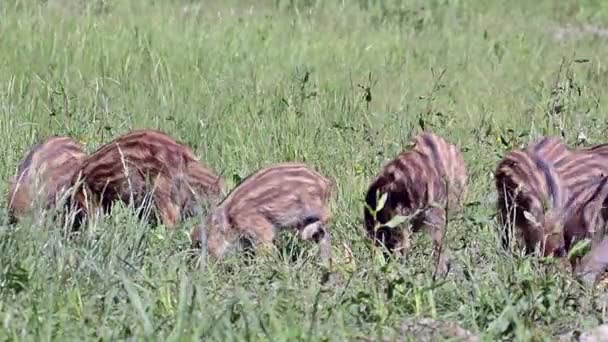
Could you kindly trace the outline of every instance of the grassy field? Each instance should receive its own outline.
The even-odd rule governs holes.
[[[196,221],[184,222],[174,234],[141,223],[124,209],[88,228],[80,238],[68,241],[60,224],[49,222],[44,228],[27,222],[8,227],[3,196],[0,232],[0,340],[69,340],[96,339],[276,341],[310,340],[335,341],[407,337],[403,321],[425,317],[455,322],[485,339],[546,340],[569,330],[593,327],[604,321],[608,302],[537,260],[510,256],[499,249],[494,210],[493,170],[503,153],[542,134],[563,135],[571,145],[606,142],[608,119],[602,100],[608,91],[608,32],[608,4],[602,1],[555,1],[365,0],[155,1],[3,0],[0,11],[0,177],[6,181],[28,148],[46,136],[66,134],[76,137],[90,150],[133,128],[160,128],[193,147],[202,162],[223,175],[229,189],[242,177],[271,162],[295,160],[307,162],[337,182],[338,192],[332,204],[335,265],[330,282],[325,282],[326,270],[315,261],[316,246],[281,237],[274,254],[249,261],[235,254],[222,267],[200,270],[188,266],[189,229]],[[428,236],[416,234],[412,257],[389,263],[374,257],[362,227],[362,198],[369,182],[384,163],[394,157],[423,126],[461,146],[470,172],[470,187],[464,212],[451,220],[448,235],[456,269],[443,281],[433,282]],[[412,340],[422,340],[422,334],[409,332]]]

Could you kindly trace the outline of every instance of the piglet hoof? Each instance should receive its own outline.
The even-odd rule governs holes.
[[[321,262],[329,267],[331,267],[332,257],[332,249],[330,236],[329,236],[326,231],[325,234],[323,238],[318,242],[319,250],[318,255]]]
[[[435,261],[436,266],[433,278],[436,279],[442,279],[446,278],[450,271],[452,267],[450,258],[444,255],[441,255],[440,259]]]

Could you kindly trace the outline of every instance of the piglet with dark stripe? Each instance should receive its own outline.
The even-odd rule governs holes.
[[[133,131],[117,138],[102,147],[86,158],[74,180],[77,186],[73,202],[78,211],[75,224],[79,226],[82,220],[88,216],[93,208],[109,212],[113,203],[118,200],[140,208],[151,201],[166,228],[171,228],[182,219],[201,214],[204,206],[210,207],[219,201],[223,193],[223,184],[220,178],[200,163],[189,147],[176,141],[163,132],[148,129]]]
[[[467,188],[467,171],[465,162],[459,149],[442,138],[432,133],[423,133],[412,139],[413,147],[403,152],[393,160],[384,166],[380,173],[370,185],[365,199],[364,220],[368,235],[377,243],[381,243],[390,251],[405,254],[409,248],[409,235],[406,230],[399,227],[392,228],[385,225],[396,215],[411,216],[412,232],[428,226],[433,243],[433,252],[440,276],[447,274],[449,267],[448,251],[443,245],[444,233],[447,217],[446,209],[453,210],[461,207]],[[379,200],[386,193],[386,201],[383,208],[374,214]]]
[[[579,241],[586,239],[598,240],[603,238],[606,234],[606,226],[608,222],[608,177],[596,177],[588,180],[585,186],[581,186],[576,192],[571,193],[562,211],[561,217],[563,218],[562,227],[562,234],[552,236],[552,238],[547,240],[546,247],[546,255],[550,254],[563,257]],[[569,260],[574,264],[577,260]]]
[[[536,141],[523,150],[515,150],[507,154],[498,164],[495,176],[495,183],[498,195],[497,205],[498,217],[502,230],[502,241],[505,248],[509,246],[511,232],[509,228],[515,226],[523,237],[527,252],[531,253],[540,246],[545,256],[561,246],[554,246],[545,249],[545,242],[548,237],[561,237],[566,204],[569,197],[568,189],[553,164],[569,156],[569,150],[557,140],[542,138]],[[548,153],[549,150],[562,151],[558,153]]]
[[[301,239],[318,242],[320,257],[327,261],[331,255],[330,235],[327,228],[330,217],[329,201],[334,192],[334,183],[316,171],[303,164],[297,163],[281,163],[262,168],[245,179],[235,188],[228,195],[200,227],[196,227],[191,234],[193,248],[200,249],[203,256],[209,255],[216,260],[221,259],[230,248],[235,246],[237,242],[252,243],[258,248],[266,248],[272,245],[274,239],[279,230],[294,230]]]
[[[10,221],[14,223],[30,213],[35,209],[48,209],[58,204],[57,200],[62,197],[71,186],[72,177],[86,156],[80,144],[68,137],[51,137],[30,149],[17,169],[17,175],[9,177],[8,205]]]

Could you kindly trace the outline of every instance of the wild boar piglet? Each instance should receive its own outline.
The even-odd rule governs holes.
[[[581,147],[577,149],[577,153],[588,154],[602,158],[601,161],[603,166],[604,171],[608,165],[608,143],[599,143],[601,144],[596,144],[588,146]]]
[[[459,149],[438,135],[426,132],[415,136],[412,140],[413,146],[385,165],[369,187],[365,198],[364,221],[369,237],[376,243],[381,243],[391,252],[406,253],[410,247],[410,233],[401,227],[390,227],[386,225],[395,215],[410,216],[411,231],[416,232],[425,227],[429,229],[433,244],[433,253],[439,274],[445,275],[448,271],[449,265],[448,250],[444,246],[444,231],[447,218],[446,210],[456,210],[460,208],[467,191],[467,171],[465,162]],[[378,201],[385,194],[386,201],[381,209],[376,212]]]
[[[203,224],[194,228],[191,234],[193,248],[200,249],[204,256],[208,254],[218,261],[236,242],[253,243],[257,248],[270,246],[279,230],[294,230],[301,239],[316,241],[319,245],[319,255],[324,260],[329,260],[331,256],[331,248],[330,235],[327,229],[330,216],[329,202],[334,192],[334,182],[304,164],[287,162],[271,165],[261,169],[242,180],[207,218]]]
[[[544,245],[550,237],[554,241],[558,241],[561,237],[566,205],[570,191],[555,167],[571,154],[567,147],[557,140],[543,137],[533,142],[527,148],[510,151],[498,164],[495,174],[495,184],[498,196],[497,205],[497,211],[503,247],[507,248],[510,244],[510,238],[513,226],[517,227],[517,234],[523,238],[527,253],[531,253],[540,248],[543,255],[548,255],[563,247],[554,243],[548,248]]]
[[[546,244],[547,254],[552,254],[559,257],[566,257],[566,255],[577,242],[586,239],[590,239],[594,241],[598,241],[604,238],[608,222],[608,176],[603,177],[595,177],[588,180],[585,186],[581,186],[576,192],[571,194],[563,209],[562,229],[561,234],[553,236]],[[574,265],[578,260],[569,260]]]
[[[561,244],[564,249],[564,253],[568,252],[577,241],[588,238],[601,239],[606,232],[606,226],[608,219],[608,144],[597,144],[595,145],[571,149],[567,157],[556,163],[557,170],[569,192],[569,197],[566,205],[563,226],[563,231]]]
[[[31,148],[24,157],[17,169],[16,175],[9,177],[9,186],[7,202],[10,222],[14,223],[31,213],[35,209],[48,209],[58,204],[57,200],[61,198],[71,186],[72,177],[86,156],[81,145],[69,137],[61,136],[55,136],[45,140]]]
[[[540,245],[543,255],[550,256],[564,257],[575,241],[587,237],[597,229],[603,229],[605,212],[600,208],[608,190],[604,178],[606,162],[602,152],[602,148],[597,146],[578,150],[570,148],[557,138],[551,137],[540,137],[523,149],[512,151],[499,162],[495,176],[498,197],[497,206],[499,223],[502,230],[503,247],[509,247],[510,227],[515,226],[523,237],[528,254]]]
[[[101,210],[106,213],[111,211],[112,204],[117,200],[140,209],[151,203],[167,229],[171,228],[182,219],[201,214],[202,207],[209,207],[219,202],[223,194],[223,184],[219,176],[200,164],[188,146],[178,142],[166,134],[157,130],[145,129],[130,132],[115,139],[87,157],[75,177],[76,189],[73,200],[73,205],[77,211],[75,226],[80,226],[93,210]]]

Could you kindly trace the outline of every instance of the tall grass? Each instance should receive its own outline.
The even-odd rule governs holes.
[[[282,237],[275,254],[250,261],[235,255],[222,266],[198,271],[187,264],[188,233],[195,220],[185,222],[172,234],[141,223],[125,209],[108,216],[76,239],[67,240],[57,223],[0,225],[0,340],[148,339],[183,340],[194,338],[221,340],[344,340],[398,336],[399,322],[416,316],[451,320],[489,339],[543,339],[573,328],[592,326],[604,320],[606,306],[571,279],[531,259],[508,256],[499,249],[495,223],[492,172],[497,161],[506,151],[542,134],[562,134],[570,144],[605,142],[608,123],[602,100],[608,88],[605,38],[583,35],[558,42],[552,34],[558,26],[607,23],[606,3],[588,0],[576,3],[432,0],[275,1],[151,1],[4,0],[0,5],[0,146],[2,180],[13,173],[25,150],[44,136],[68,134],[78,138],[90,151],[120,134],[136,128],[160,128],[193,147],[202,162],[223,175],[229,188],[255,169],[275,161],[304,160],[338,183],[331,227],[337,264],[330,281],[312,256],[314,246]],[[433,282],[428,237],[417,233],[411,257],[398,263],[374,260],[362,229],[363,192],[379,167],[403,148],[410,136],[425,126],[462,147],[470,172],[470,189],[464,214],[450,222],[449,245],[455,252],[455,269],[445,281]]]

